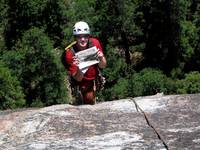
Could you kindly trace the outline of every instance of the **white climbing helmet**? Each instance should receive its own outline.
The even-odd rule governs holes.
[[[90,30],[89,26],[86,22],[82,21],[75,23],[74,27],[73,28],[73,35],[86,34],[90,34]]]

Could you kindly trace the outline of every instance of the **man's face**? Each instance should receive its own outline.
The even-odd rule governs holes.
[[[78,46],[82,49],[87,47],[87,46],[89,39],[89,35],[87,34],[80,34],[82,35],[77,35],[76,38]]]

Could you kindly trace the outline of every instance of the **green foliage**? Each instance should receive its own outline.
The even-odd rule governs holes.
[[[25,104],[24,95],[22,91],[22,89],[19,82],[15,76],[12,76],[11,72],[5,65],[1,60],[0,62],[0,109],[11,109],[24,106]]]
[[[153,95],[159,92],[163,92],[166,93],[167,91],[166,82],[167,77],[159,70],[149,68],[145,68],[147,69],[144,69],[140,72],[133,75],[129,83],[130,83],[129,88],[130,86],[130,95],[135,96],[149,95]]]
[[[123,98],[129,96],[135,96],[150,95],[159,92],[163,92],[166,94],[184,93],[188,92],[191,93],[198,92],[198,85],[187,87],[186,83],[197,78],[198,75],[191,73],[191,78],[188,73],[186,79],[182,79],[186,73],[199,69],[200,63],[199,59],[200,55],[200,4],[198,1],[176,0],[166,1],[168,0],[82,0],[50,0],[52,1],[44,0],[20,0],[13,1],[0,0],[0,58],[10,70],[8,71],[11,77],[16,79],[18,86],[21,86],[28,106],[41,106],[68,102],[68,98],[65,80],[66,76],[65,70],[60,61],[60,51],[63,51],[65,46],[73,40],[72,29],[75,22],[83,20],[89,23],[93,36],[100,38],[108,64],[106,69],[103,69],[103,73],[107,80],[104,90],[100,92],[100,100],[109,100]],[[4,83],[7,83],[7,78],[3,76]],[[175,80],[179,80],[176,85]],[[149,67],[153,69],[144,69]],[[159,70],[154,69],[159,67]]]
[[[8,22],[7,17],[8,6],[6,2],[6,0],[0,0],[0,15],[1,13],[0,18],[0,54],[4,53],[3,52],[3,49],[5,49],[5,42],[4,31],[7,25],[8,25],[7,22]]]
[[[119,79],[117,83],[112,87],[112,92],[111,90],[112,94],[112,99],[120,99],[128,96],[128,90],[127,90],[129,86],[129,80],[125,79],[126,78],[123,78]]]
[[[98,36],[103,40],[101,40],[103,44],[103,45],[107,46],[109,43],[110,38],[112,38],[113,42],[111,45],[118,48],[124,53],[123,58],[127,64],[131,65],[131,57],[130,55],[136,51],[143,51],[144,48],[140,45],[145,45],[143,41],[140,40],[143,34],[141,27],[141,24],[143,16],[142,13],[137,11],[138,5],[138,4],[137,0],[131,1],[132,0],[121,1],[123,0],[118,1],[114,0],[115,1],[110,1],[104,0],[102,1],[97,1],[95,6],[96,10],[97,17],[95,18],[98,18],[95,22],[94,26]]]
[[[73,40],[72,32],[73,26],[77,21],[85,20],[90,26],[92,31],[93,29],[94,20],[97,19],[96,16],[94,5],[95,5],[95,1],[93,0],[78,0],[74,1],[70,0],[66,1],[67,0],[61,0],[63,1],[59,1],[58,6],[59,4],[59,12],[62,17],[61,17],[62,19],[60,25],[61,28],[64,36],[63,42],[62,44],[66,46],[69,42]],[[94,32],[93,34],[95,34]]]
[[[124,98],[128,96],[128,90],[129,84],[127,79],[123,78],[122,78],[118,80],[116,84],[115,84],[110,88],[105,89],[101,94],[100,96],[99,94],[100,100],[106,100],[104,101],[113,100]]]
[[[98,95],[100,97],[99,100],[100,101],[116,99],[120,98],[125,97],[125,93],[123,94],[124,91],[123,91],[126,86],[126,79],[123,79],[123,77],[125,77],[127,73],[127,64],[126,64],[124,59],[120,56],[120,52],[119,49],[108,46],[106,49],[107,67],[101,71],[106,78],[105,90],[101,91]],[[112,41],[111,39],[110,42]],[[124,85],[119,85],[122,84]]]
[[[198,43],[198,37],[199,39],[197,32],[198,34],[196,26],[190,21],[185,21],[181,23],[181,28],[182,26],[181,32],[182,30],[182,35],[180,41],[181,50],[181,54],[183,58],[183,62],[188,63],[191,59],[194,54],[195,56],[195,49]]]
[[[177,19],[179,34],[177,39],[178,47],[177,47],[179,52],[177,58],[178,62],[177,69],[179,69],[179,72],[183,72],[181,76],[184,76],[184,72],[188,72],[192,70],[197,70],[199,67],[198,59],[200,55],[199,54],[199,47],[198,49],[199,41],[199,35],[198,30],[199,32],[199,26],[195,23],[197,23],[199,19],[196,14],[198,13],[198,8],[199,2],[183,0],[180,0],[175,2],[176,10],[176,14],[173,15],[177,18]]]
[[[141,71],[142,72],[132,74],[128,77],[124,78],[119,78],[114,85],[113,83],[111,87],[110,85],[110,88],[106,88],[100,95],[101,99],[99,100],[108,100],[119,99],[129,97],[152,95],[153,95],[159,92],[163,92],[165,94],[174,94],[176,91],[176,86],[175,82],[171,79],[166,77],[160,70],[150,68],[146,68]]]
[[[46,4],[44,1],[38,0],[31,1],[25,0],[18,0],[14,1],[8,1],[9,8],[8,10],[8,14],[9,24],[5,31],[6,39],[6,44],[9,50],[10,49],[15,45],[15,44],[20,37],[21,39],[22,34],[33,25],[38,26],[43,26],[46,24],[43,24],[43,20],[42,16],[44,8],[45,8]]]
[[[117,49],[112,48],[108,46],[107,49],[106,55],[108,64],[106,68],[103,71],[103,72],[106,76],[108,82],[110,82],[120,79],[126,71],[127,66],[124,59],[120,56],[119,51],[119,49],[115,48]]]
[[[9,24],[5,31],[6,37],[6,43],[10,50],[14,44],[20,39],[24,32],[34,26],[39,28],[44,29],[45,33],[53,40],[55,46],[59,46],[62,40],[62,26],[65,22],[63,21],[64,17],[62,15],[62,10],[65,0],[59,1],[54,1],[56,0],[51,1],[45,0],[46,1],[36,0],[31,1],[25,0],[18,0],[14,1],[10,1],[8,2],[9,6],[8,14]]]
[[[174,7],[177,8],[176,4],[177,3],[173,1],[159,0],[151,0],[149,1],[143,0],[139,2],[139,6],[138,10],[143,14],[143,21],[141,25],[143,32],[144,30],[142,39],[143,38],[145,42],[145,48],[143,54],[145,58],[143,64],[144,62],[145,67],[158,68],[162,70],[163,70],[163,72],[168,74],[177,64],[177,58],[178,52],[176,42],[177,42],[177,38],[179,34],[178,23],[176,19],[176,15],[174,11]]]
[[[187,94],[200,93],[200,73],[198,71],[194,71],[192,72],[191,72],[187,74],[186,74],[184,79],[180,80],[177,81],[177,93],[183,94]]]
[[[42,15],[40,14],[44,9],[45,7],[47,2],[49,1],[45,0],[46,1],[42,0],[44,1],[38,0],[31,1],[27,0],[18,0],[16,1],[18,5],[17,6],[21,13],[20,16],[29,17],[27,18],[34,17],[36,19],[35,17],[39,17],[37,16]]]
[[[24,90],[26,97],[27,105],[29,106],[39,104],[48,105],[60,103],[66,103],[68,100],[67,91],[66,87],[64,83],[65,74],[61,65],[59,57],[54,51],[52,43],[49,39],[40,29],[36,28],[32,28],[26,32],[23,36],[22,40],[18,42],[18,43],[15,47],[15,52],[9,52],[4,58],[5,60],[19,78]]]

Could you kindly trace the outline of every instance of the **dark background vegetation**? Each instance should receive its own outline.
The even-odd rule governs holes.
[[[22,107],[45,106],[64,103],[70,103],[71,99],[66,72],[60,58],[64,49],[73,39],[72,32],[72,28],[75,22],[82,20],[86,21],[90,26],[94,37],[98,37],[102,44],[107,58],[108,64],[107,68],[102,71],[107,80],[104,90],[98,93],[99,101],[105,101],[129,97],[142,96],[155,94],[159,92],[166,94],[171,94],[196,93],[200,92],[200,75],[199,71],[200,61],[200,0],[96,0],[0,0],[0,105],[0,109],[6,109]]]

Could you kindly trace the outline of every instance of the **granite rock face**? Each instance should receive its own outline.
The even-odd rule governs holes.
[[[34,109],[10,111],[0,111],[0,150],[52,150],[56,149],[63,150],[69,149],[76,150],[84,150],[88,149],[95,150],[132,150],[151,149],[149,150],[180,149],[188,150],[195,149],[200,149],[200,97],[199,93],[194,95],[183,95],[165,96],[159,95],[144,97],[140,97],[100,103],[95,105],[84,105],[80,106],[64,105],[56,105],[38,109]]]

